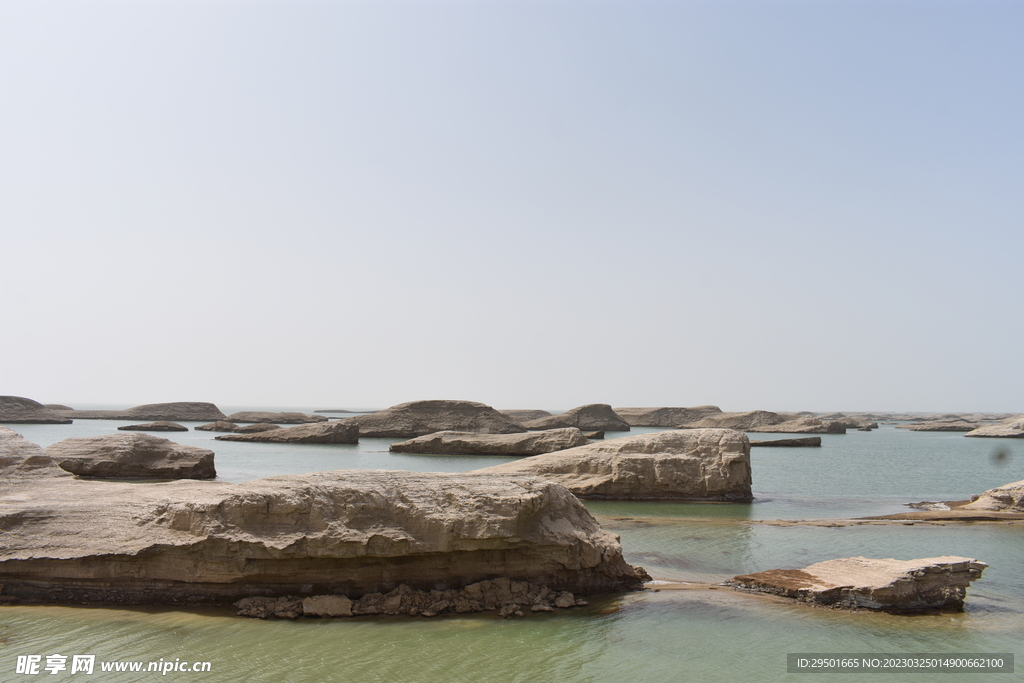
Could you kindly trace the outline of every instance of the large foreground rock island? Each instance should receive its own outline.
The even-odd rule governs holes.
[[[243,430],[253,433],[226,434],[215,437],[216,440],[273,443],[314,444],[353,444],[358,443],[360,431],[357,425],[344,421],[326,423],[306,424],[285,428],[270,426],[267,430],[255,431],[242,427],[235,430],[239,432]]]
[[[743,433],[727,429],[695,429],[666,431],[630,436],[533,457],[476,471],[501,475],[530,474],[560,483],[581,498],[628,500],[752,501],[749,440]]]
[[[0,582],[5,596],[41,601],[141,604],[229,603],[248,597],[343,595],[355,600],[369,593],[388,593],[402,584],[425,591],[459,589],[481,581],[503,578],[579,594],[619,591],[638,587],[643,576],[623,560],[617,537],[601,528],[579,500],[559,485],[531,477],[432,474],[352,470],[272,477],[243,484],[212,482],[125,483],[79,480],[69,476],[25,476],[0,479],[0,528],[5,529],[0,554]]]
[[[69,438],[45,448],[45,454],[64,470],[82,477],[113,478],[173,479],[212,479],[216,477],[213,451],[193,446],[179,444],[163,438],[142,433]]]
[[[740,588],[790,597],[801,601],[837,607],[858,608],[897,612],[935,609],[962,610],[967,587],[981,575],[987,564],[971,558],[945,556],[913,560],[879,559],[855,557],[823,561],[799,570],[773,570],[735,577],[728,583]]]

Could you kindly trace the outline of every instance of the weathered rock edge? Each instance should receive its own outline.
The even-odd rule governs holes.
[[[412,438],[440,431],[460,431],[495,434],[522,433],[528,431],[520,423],[482,403],[462,400],[424,400],[399,404],[374,413],[345,418],[342,423],[358,424],[361,435],[367,437],[387,437]]]
[[[667,430],[631,436],[523,459],[475,471],[502,475],[525,474],[542,477],[563,485],[580,498],[620,500],[679,500],[747,502],[752,500],[749,440],[742,432],[726,429]]]
[[[136,484],[56,478],[34,479],[30,486],[0,481],[0,528],[5,530],[0,553],[0,578],[5,596],[48,602],[85,602],[123,604],[227,604],[246,597],[335,594],[353,596],[390,591],[403,583],[420,590],[454,589],[501,577],[581,594],[616,592],[640,587],[643,576],[625,562],[616,536],[602,529],[578,499],[558,484],[527,477],[350,470],[274,477],[242,484],[187,482]]]
[[[213,451],[193,446],[185,445],[145,433],[126,433],[87,437],[69,438],[47,447],[44,452],[62,469],[81,477],[163,479],[212,479],[216,477]]]
[[[294,427],[282,428],[273,428],[266,431],[258,431],[251,433],[224,434],[215,437],[216,440],[274,443],[311,444],[353,444],[358,443],[360,432],[359,427],[346,421],[338,421],[299,425]]]
[[[532,612],[545,612],[586,605],[586,601],[567,591],[555,591],[546,586],[523,581],[514,581],[504,577],[470,584],[461,589],[416,590],[403,583],[388,593],[368,593],[354,600],[344,595],[288,596],[276,598],[264,597],[245,598],[235,603],[239,616],[259,618],[275,617],[295,619],[301,616],[320,617],[347,617],[365,615],[402,615],[432,617],[445,613],[459,613],[497,611],[499,616],[505,618],[521,617]]]
[[[839,608],[873,610],[891,612],[913,612],[936,609],[962,611],[967,587],[981,575],[987,564],[971,558],[944,556],[912,560],[878,559],[855,557],[823,561],[799,570],[773,570],[735,577],[726,584],[741,589],[784,596],[804,602]]]
[[[422,436],[407,441],[391,444],[388,449],[393,452],[406,453],[531,456],[558,451],[589,444],[588,440],[578,428],[565,428],[515,434],[482,434],[467,432],[444,431]]]

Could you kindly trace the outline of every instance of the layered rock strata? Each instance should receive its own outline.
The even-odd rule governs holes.
[[[497,434],[523,433],[527,430],[518,422],[483,403],[455,400],[428,400],[400,404],[375,413],[355,416],[341,421],[358,425],[361,436],[412,438],[439,431],[458,431]]]
[[[673,430],[630,436],[524,459],[476,471],[501,475],[530,474],[559,483],[581,498],[624,500],[752,501],[749,441],[745,435],[734,430],[701,429],[697,430]]]
[[[223,420],[194,427],[195,430],[200,431],[207,431],[231,433],[236,432],[239,427],[237,424]]]
[[[971,558],[944,556],[914,560],[878,559],[855,557],[820,562],[799,570],[773,570],[735,577],[728,583],[739,588],[785,596],[806,602],[844,608],[860,608],[893,612],[939,609],[962,611],[967,587],[979,577],[988,565]]]
[[[759,410],[745,412],[709,414],[695,422],[685,422],[675,426],[683,428],[717,428],[732,429],[742,431],[749,431],[755,428],[779,424],[786,421],[786,417],[774,412]]]
[[[72,420],[53,409],[31,399],[14,396],[0,396],[0,422],[7,423],[18,423],[25,424],[29,423],[44,424],[70,424]]]
[[[896,429],[904,429],[912,431],[951,432],[969,432],[980,427],[979,423],[966,421],[959,419],[953,420],[939,420],[915,422],[916,423],[897,425]]]
[[[224,420],[236,423],[260,423],[293,424],[320,423],[330,420],[326,415],[316,415],[297,412],[240,411],[230,414]]]
[[[512,581],[506,577],[471,584],[461,589],[416,590],[403,583],[388,593],[375,592],[366,594],[354,600],[344,595],[288,596],[276,598],[264,597],[245,598],[235,603],[239,615],[256,618],[343,617],[366,615],[402,615],[432,617],[440,614],[495,611],[503,618],[521,617],[532,612],[549,612],[559,608],[585,606],[587,602],[567,591],[555,591],[546,586],[523,581]]]
[[[469,432],[444,431],[426,435],[411,440],[390,444],[389,451],[402,453],[530,456],[573,448],[590,443],[580,430],[575,428],[566,428],[516,434],[480,434]]]
[[[525,422],[524,426],[530,430],[543,430],[574,427],[581,430],[594,431],[630,431],[630,425],[613,411],[609,404],[589,404],[574,408],[564,413]]]
[[[615,408],[614,412],[632,426],[664,427],[675,428],[685,424],[697,422],[706,417],[722,414],[721,409],[717,406],[706,405],[691,407],[657,407],[649,408],[637,407]]]
[[[1014,512],[1024,512],[1024,480],[1022,480],[986,491],[979,496],[973,497],[972,502],[962,506],[961,510],[1007,511]]]
[[[308,444],[353,444],[358,443],[360,432],[359,426],[345,421],[311,424],[307,424],[286,428],[278,428],[250,433],[223,434],[215,437],[216,440],[273,443]],[[235,431],[242,431],[242,427]]]
[[[123,410],[78,410],[54,411],[67,418],[86,419],[177,421],[199,421],[203,422],[221,420],[225,419],[225,415],[213,403],[197,402],[172,402],[170,403],[146,404]]]
[[[759,433],[807,433],[830,434],[845,434],[847,429],[841,422],[825,421],[812,417],[804,417],[783,422],[778,424],[747,428],[743,431]]]
[[[1018,438],[1024,438],[1024,415],[1020,415],[1005,420],[997,424],[980,427],[965,434],[968,437]]]
[[[174,422],[166,421],[156,421],[158,422],[119,426],[117,429],[123,431],[159,431],[163,432],[172,431],[178,432],[185,431],[189,431],[187,427]]]
[[[52,458],[48,457],[40,446],[27,440],[20,433],[5,427],[0,427],[0,477],[7,478],[44,473],[71,476],[58,468]]]
[[[500,410],[499,412],[508,417],[521,424],[528,421],[547,417],[551,415],[550,411],[535,409],[514,409],[510,410]]]
[[[137,434],[116,434],[93,437],[70,438],[47,447],[44,453],[65,470],[80,477],[167,479],[211,479],[216,477],[213,451],[192,446],[178,444],[166,439],[141,433]]]
[[[579,594],[623,591],[638,587],[644,576],[623,560],[617,537],[601,528],[579,500],[558,484],[530,477],[350,470],[274,477],[241,484],[181,481],[143,485],[47,477],[26,486],[0,479],[0,527],[5,529],[5,543],[0,546],[0,579],[6,596],[55,602],[90,602],[136,604],[227,603],[250,597],[344,595],[354,599],[374,593],[389,593],[402,584],[423,591],[461,589],[482,581],[502,578]]]

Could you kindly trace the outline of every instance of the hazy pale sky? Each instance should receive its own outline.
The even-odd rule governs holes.
[[[88,1],[0,0],[0,392],[51,402],[125,405],[182,399],[251,406],[379,407],[421,398],[462,398],[506,408],[566,408],[591,401],[636,406],[717,404],[726,409],[829,410],[1022,411],[1024,183],[1024,2],[866,0],[663,2],[524,2]]]

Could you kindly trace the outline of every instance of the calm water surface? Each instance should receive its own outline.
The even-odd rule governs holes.
[[[717,582],[736,574],[852,556],[912,558],[949,554],[975,557],[992,565],[970,590],[964,614],[908,617],[832,611],[722,591],[650,591],[595,599],[585,608],[504,621],[489,615],[453,616],[431,620],[402,618],[278,621],[246,620],[219,609],[170,610],[8,606],[0,609],[0,681],[87,680],[321,681],[716,681],[907,680],[907,674],[786,674],[786,652],[1019,652],[1024,616],[1024,527],[1002,524],[933,525],[777,526],[769,521],[841,518],[906,511],[905,502],[964,499],[973,493],[1024,478],[1024,442],[964,438],[961,434],[915,433],[884,426],[876,432],[823,436],[823,448],[753,449],[752,464],[756,502],[749,505],[593,502],[586,504],[607,528],[620,535],[627,560],[666,580]],[[357,468],[458,472],[503,462],[511,458],[398,455],[386,451],[393,439],[366,439],[354,446],[290,446],[217,442],[209,432],[163,434],[175,441],[213,448],[221,479],[238,482],[279,474]],[[103,673],[24,676],[14,673],[17,654],[97,654],[97,661],[211,661],[210,673]],[[8,425],[44,446],[68,437],[110,433],[123,422],[81,420],[72,425]],[[943,681],[1021,681],[1020,674],[946,674]],[[1003,448],[1010,457],[993,458]]]

